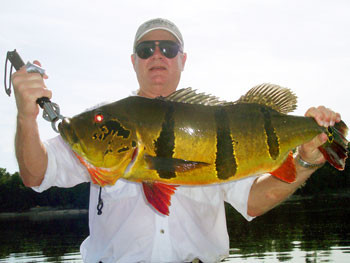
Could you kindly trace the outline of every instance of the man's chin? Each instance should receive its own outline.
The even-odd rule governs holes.
[[[166,87],[164,83],[158,84],[160,83],[154,83],[149,91],[150,91],[149,94],[153,94],[151,96],[152,98],[161,97],[165,97],[169,95],[175,91],[177,89],[175,88]]]

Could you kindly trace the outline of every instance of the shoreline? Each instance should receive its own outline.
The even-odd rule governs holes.
[[[22,218],[26,217],[27,218],[36,220],[41,219],[39,220],[51,219],[57,217],[72,216],[83,215],[88,214],[88,209],[60,209],[49,207],[34,207],[36,208],[31,208],[30,210],[22,212],[4,212],[0,213],[0,220],[2,219],[17,218]]]
[[[76,216],[80,216],[84,215],[88,216],[88,209],[70,208],[41,207],[37,206],[39,207],[34,207],[26,211],[20,212],[0,212],[0,220],[13,219],[19,219],[24,218],[32,220],[49,220],[57,218]],[[350,189],[343,189],[336,191],[328,192],[311,195],[307,195],[293,194],[283,202],[279,205],[283,205],[292,202],[317,198],[330,196],[329,197],[350,197]]]

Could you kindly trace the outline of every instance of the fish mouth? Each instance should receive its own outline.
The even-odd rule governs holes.
[[[59,122],[58,129],[59,131],[61,136],[68,144],[73,145],[77,143],[78,143],[79,140],[70,122],[70,119],[68,118],[64,118],[60,124]]]

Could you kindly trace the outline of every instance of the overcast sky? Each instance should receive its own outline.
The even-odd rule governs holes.
[[[20,1],[2,1],[0,11],[0,66],[4,64],[7,51],[11,51],[16,48],[25,61],[39,59],[50,77],[46,84],[53,92],[53,101],[59,104],[63,115],[72,116],[100,102],[117,100],[129,95],[139,87],[130,61],[133,39],[138,26],[148,19],[159,17],[167,18],[175,22],[182,32],[188,57],[179,87],[192,87],[202,92],[210,93],[228,101],[237,99],[253,86],[264,82],[268,82],[291,88],[298,97],[298,108],[294,114],[303,115],[310,106],[325,105],[341,113],[344,121],[350,123],[349,103],[350,73],[350,2],[346,0],[284,0],[239,0],[217,1],[189,0],[109,1],[100,0]],[[18,170],[14,155],[14,139],[16,119],[16,107],[14,97],[9,98],[3,90],[0,94],[0,167],[5,168],[12,173]],[[43,140],[56,136],[49,123],[39,116],[39,129]],[[0,72],[3,78],[3,65]]]

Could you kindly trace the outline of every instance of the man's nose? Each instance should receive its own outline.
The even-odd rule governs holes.
[[[163,54],[162,54],[158,45],[156,45],[155,50],[155,51],[152,57],[157,58],[163,58]]]

